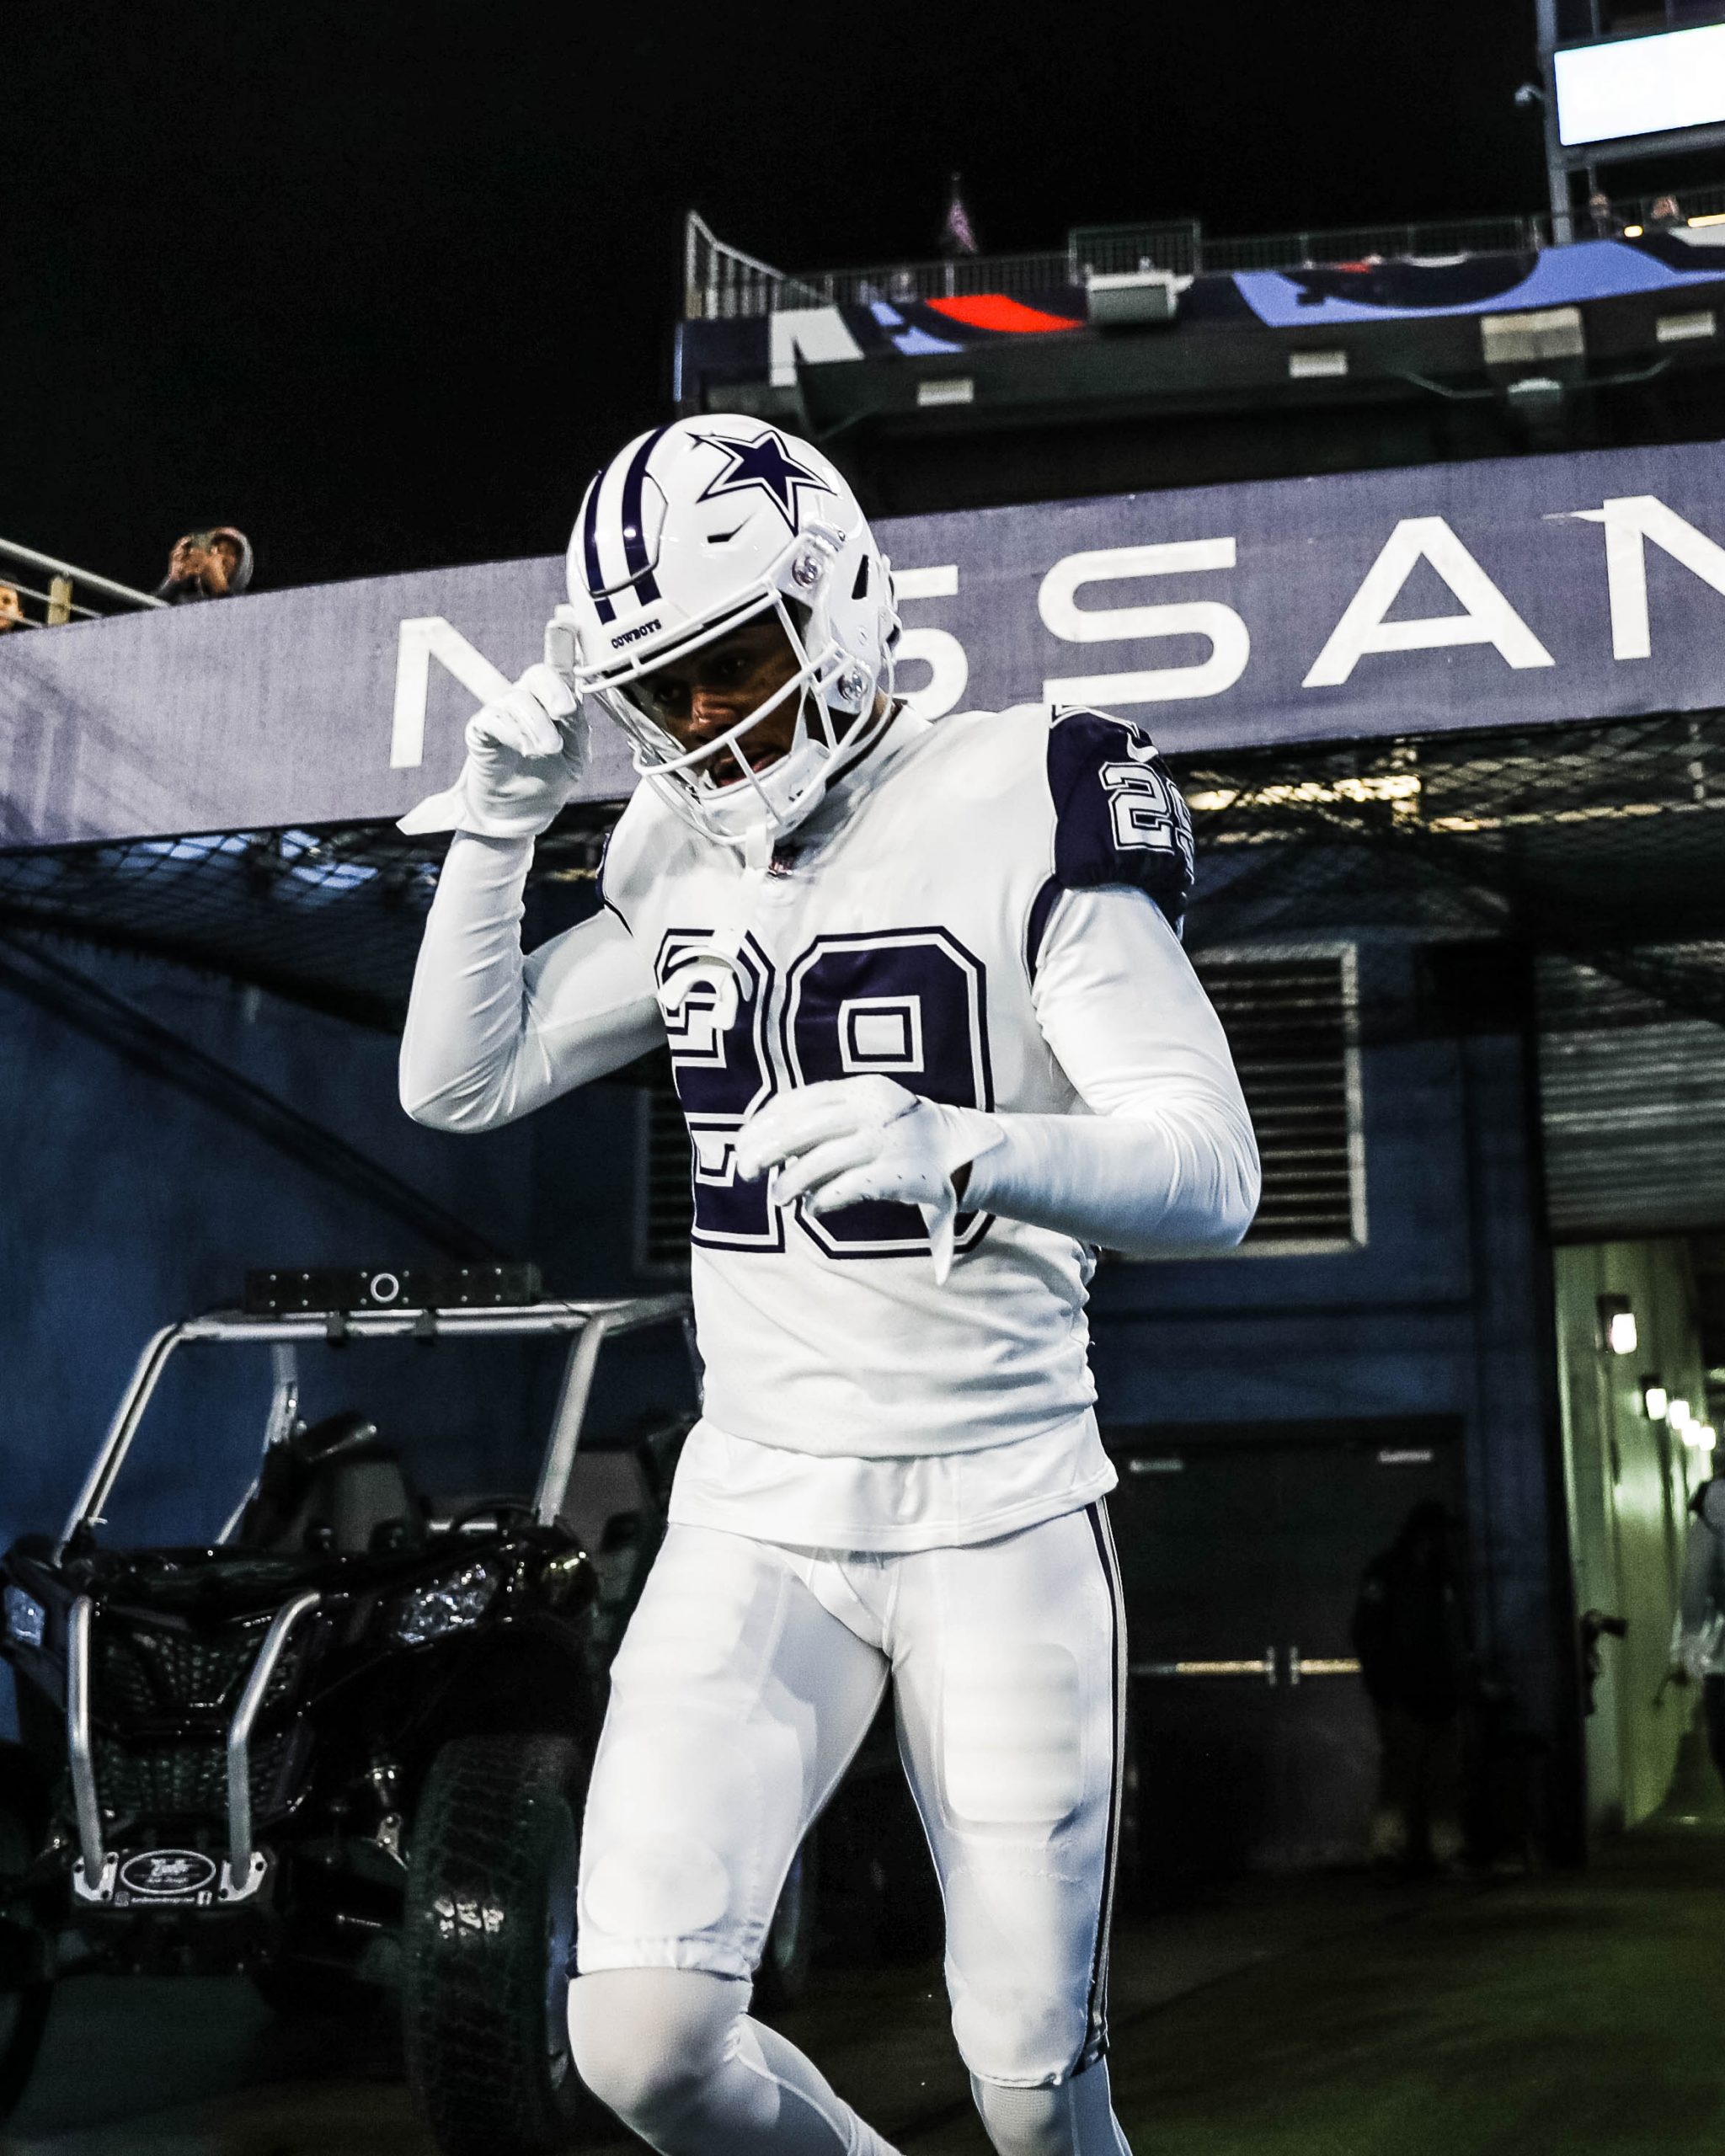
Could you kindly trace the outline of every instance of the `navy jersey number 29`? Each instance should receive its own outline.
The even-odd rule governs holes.
[[[872,1074],[886,1075],[921,1097],[953,1105],[989,1108],[994,1102],[987,1043],[986,982],[984,965],[944,928],[919,928],[818,937],[784,970],[782,997],[773,967],[750,941],[739,955],[740,994],[734,1019],[721,1029],[721,1000],[704,985],[684,998],[668,1023],[674,1075],[693,1145],[694,1241],[732,1250],[784,1248],[783,1213],[768,1201],[766,1180],[743,1182],[734,1174],[735,1137],[745,1118],[780,1087]],[[834,1259],[879,1258],[927,1251],[927,1238],[916,1208],[873,1201],[818,1217],[797,1206],[799,1225]],[[659,958],[661,980],[676,970],[680,957],[706,940],[692,931],[667,936]],[[971,1247],[987,1230],[987,1215],[960,1214],[955,1228],[958,1247]],[[776,1038],[768,1038],[767,1012],[778,1004]]]

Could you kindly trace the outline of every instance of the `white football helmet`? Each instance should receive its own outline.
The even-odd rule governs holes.
[[[756,417],[711,415],[679,420],[636,437],[596,475],[585,493],[568,552],[569,604],[559,606],[547,635],[547,656],[578,695],[595,696],[631,738],[636,769],[702,832],[750,854],[794,826],[817,804],[828,784],[872,744],[891,714],[892,648],[899,630],[889,569],[849,484],[819,451]],[[768,611],[777,615],[798,663],[787,686],[714,740],[686,750],[630,691],[643,676]],[[797,699],[797,728],[788,751],[757,772],[747,755],[726,753],[788,698]]]

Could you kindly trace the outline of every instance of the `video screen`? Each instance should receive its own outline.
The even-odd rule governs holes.
[[[1637,38],[1557,51],[1554,56],[1560,141],[1567,147],[1716,124],[1725,120],[1725,22]]]

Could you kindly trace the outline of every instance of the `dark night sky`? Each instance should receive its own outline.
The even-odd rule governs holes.
[[[530,13],[508,4],[93,6],[18,11],[0,74],[0,174],[8,230],[0,317],[7,421],[0,533],[147,586],[178,531],[211,520],[243,524],[259,547],[259,586],[559,550],[581,486],[603,454],[665,410],[685,209],[695,205],[731,243],[792,270],[932,255],[954,168],[985,250],[1060,245],[1068,225],[1194,212],[1219,232],[1536,207],[1544,199],[1538,124],[1511,97],[1534,70],[1531,0],[1211,0],[1187,10],[873,4],[659,11],[637,5]]]

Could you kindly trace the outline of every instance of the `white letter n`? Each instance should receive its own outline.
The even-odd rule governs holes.
[[[422,764],[430,660],[434,658],[483,704],[494,701],[509,690],[510,680],[442,616],[403,619],[399,630],[390,762],[392,768],[416,767]]]
[[[1607,499],[1600,510],[1573,512],[1578,520],[1600,522],[1605,526],[1607,571],[1615,659],[1646,659],[1652,654],[1644,542],[1650,540],[1713,590],[1725,594],[1725,550],[1653,495]]]

